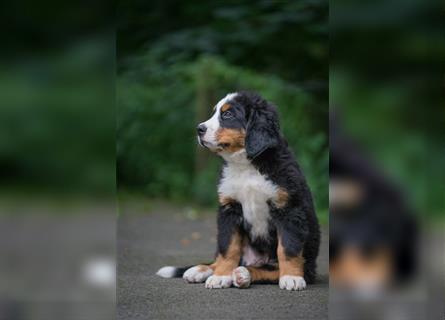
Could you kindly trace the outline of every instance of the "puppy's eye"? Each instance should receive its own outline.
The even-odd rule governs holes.
[[[225,119],[229,119],[233,118],[233,114],[229,111],[226,111],[222,113],[222,118]]]

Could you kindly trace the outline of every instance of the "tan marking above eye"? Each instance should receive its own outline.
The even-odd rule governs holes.
[[[225,104],[221,107],[221,112],[224,112],[230,109],[231,107],[231,105],[227,103]]]

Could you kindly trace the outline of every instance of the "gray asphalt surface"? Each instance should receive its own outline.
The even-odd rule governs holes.
[[[216,234],[215,215],[209,215],[195,219],[186,218],[188,212],[153,212],[153,208],[149,210],[130,208],[121,209],[121,216],[118,223],[118,294],[117,319],[121,320],[152,319],[328,319],[328,254],[327,229],[323,231],[321,249],[318,264],[319,279],[317,283],[300,292],[280,290],[278,285],[253,285],[247,289],[230,288],[207,290],[203,284],[187,284],[181,279],[164,279],[154,275],[159,268],[166,265],[185,266],[211,261],[214,254],[216,242]],[[128,211],[142,211],[146,213],[128,214]]]

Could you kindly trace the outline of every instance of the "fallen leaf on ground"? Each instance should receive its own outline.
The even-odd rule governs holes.
[[[194,232],[191,234],[191,238],[194,240],[199,240],[201,238],[201,234],[198,232]]]

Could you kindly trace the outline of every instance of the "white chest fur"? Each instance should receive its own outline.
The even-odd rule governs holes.
[[[227,161],[227,165],[224,168],[218,191],[220,195],[234,199],[241,203],[242,206],[244,219],[252,226],[250,235],[254,238],[265,236],[268,234],[268,221],[270,217],[267,201],[276,197],[278,187],[259,172],[247,159],[244,150],[228,158],[224,157]]]

